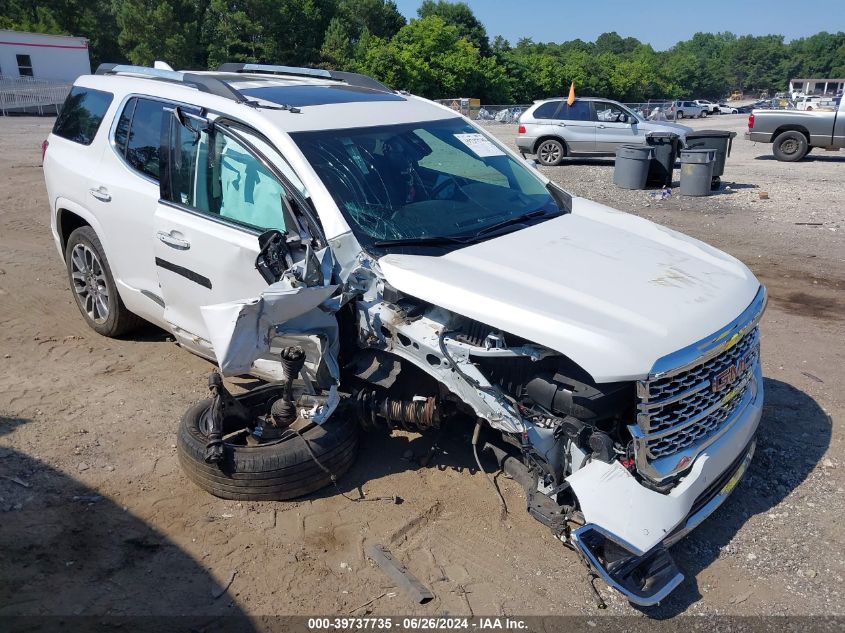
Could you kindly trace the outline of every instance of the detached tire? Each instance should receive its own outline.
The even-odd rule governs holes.
[[[251,447],[226,443],[224,447],[224,459],[220,464],[204,462],[207,439],[200,426],[201,417],[209,408],[211,400],[204,400],[191,407],[185,414],[180,424],[177,440],[177,450],[179,461],[188,478],[199,487],[217,497],[232,500],[288,500],[309,494],[331,484],[331,478],[313,459],[303,439],[307,440],[313,453],[322,465],[338,478],[350,468],[357,454],[359,429],[354,417],[338,411],[322,426],[315,426],[276,444]]]
[[[777,136],[773,142],[773,153],[777,160],[787,162],[795,162],[804,158],[807,154],[809,150],[809,144],[807,138],[803,133],[796,131],[785,131]]]

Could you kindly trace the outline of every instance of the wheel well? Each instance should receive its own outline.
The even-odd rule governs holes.
[[[801,126],[797,125],[785,125],[780,127],[773,133],[771,141],[772,143],[781,133],[789,131],[793,131],[798,132],[802,134],[806,137],[808,144],[810,141],[810,137],[809,133],[807,129]]]
[[[566,142],[561,138],[557,136],[551,135],[546,135],[538,138],[534,145],[533,149],[535,154],[540,145],[547,140],[554,140],[560,142],[564,150],[564,154],[568,154],[568,148]]]
[[[73,231],[83,226],[90,226],[89,223],[78,215],[65,209],[59,209],[57,216],[57,226],[63,253],[66,249],[69,237]]]

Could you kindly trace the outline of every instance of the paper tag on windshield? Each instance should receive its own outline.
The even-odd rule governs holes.
[[[479,133],[462,133],[453,135],[471,150],[479,157],[502,156],[506,154],[481,134]]]

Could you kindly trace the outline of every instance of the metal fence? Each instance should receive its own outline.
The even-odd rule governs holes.
[[[4,77],[0,74],[0,114],[5,116],[11,114],[57,114],[61,106],[64,102],[71,88],[71,84],[62,82],[43,80],[27,77]]]

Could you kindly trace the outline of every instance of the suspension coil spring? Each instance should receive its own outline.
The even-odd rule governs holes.
[[[416,400],[401,400],[379,395],[376,391],[364,390],[358,393],[356,400],[358,417],[364,429],[374,429],[382,426],[386,426],[391,429],[400,429],[408,431],[421,431],[440,427],[441,419],[438,400],[434,397]]]

